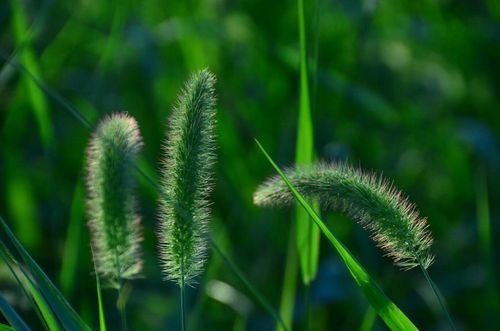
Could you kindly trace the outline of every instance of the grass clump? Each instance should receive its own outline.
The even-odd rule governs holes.
[[[96,271],[102,280],[104,286],[120,289],[123,280],[136,278],[140,276],[143,262],[141,256],[140,246],[142,229],[139,216],[136,211],[136,204],[134,193],[136,185],[131,164],[136,161],[138,153],[142,145],[142,141],[136,121],[131,117],[125,114],[112,114],[101,122],[94,132],[87,151],[87,206],[95,266]]]

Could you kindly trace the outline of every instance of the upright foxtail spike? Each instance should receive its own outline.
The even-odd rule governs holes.
[[[141,254],[140,243],[142,239],[142,229],[134,195],[136,183],[133,174],[133,165],[142,146],[142,141],[136,121],[131,117],[125,114],[115,113],[102,120],[93,134],[87,150],[87,197],[88,223],[90,230],[96,271],[99,275],[105,286],[119,289],[122,280],[136,278],[140,276],[143,264]]]
[[[210,217],[209,204],[209,196],[212,185],[212,170],[215,159],[215,98],[214,91],[215,77],[206,69],[191,76],[181,93],[170,117],[168,134],[163,150],[161,174],[158,236],[159,240],[159,251],[162,270],[165,278],[176,282],[182,287],[186,285],[193,285],[195,279],[203,270],[207,252],[207,223]]]

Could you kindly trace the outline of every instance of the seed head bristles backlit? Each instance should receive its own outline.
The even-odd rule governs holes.
[[[140,277],[143,263],[141,255],[140,244],[142,240],[142,229],[137,211],[134,194],[136,183],[133,174],[133,165],[142,146],[142,141],[136,121],[126,114],[115,113],[102,120],[93,134],[87,150],[87,207],[94,259],[97,272],[106,287],[119,288],[121,282],[125,279],[132,279]]]
[[[285,174],[300,193],[305,197],[317,197],[323,209],[329,209],[341,212],[358,222],[370,231],[375,242],[393,259],[394,263],[404,269],[410,269],[420,264],[426,269],[433,263],[433,257],[430,253],[432,238],[425,218],[421,218],[415,206],[394,186],[379,176],[364,173],[345,164],[319,164],[308,167],[302,167],[285,170]],[[292,206],[295,201],[287,186],[280,177],[275,176],[270,178],[258,187],[253,197],[254,204],[261,206]]]
[[[215,96],[214,92],[215,76],[206,69],[191,76],[181,93],[170,117],[167,138],[164,146],[161,167],[159,226],[158,230],[160,261],[165,279],[177,282],[181,287],[194,284],[195,277],[199,275],[203,270],[207,252],[207,225],[210,215],[209,204],[208,200],[212,185],[212,170],[215,159]]]

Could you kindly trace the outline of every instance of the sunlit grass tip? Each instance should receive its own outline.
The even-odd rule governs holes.
[[[158,235],[159,241],[159,251],[162,270],[165,279],[175,281],[182,287],[186,285],[193,285],[197,276],[203,271],[207,253],[207,223],[210,217],[209,204],[209,196],[212,185],[212,170],[215,159],[215,94],[214,90],[215,76],[207,70],[203,70],[192,75],[185,85],[170,116],[167,137],[164,145],[161,165],[160,202]]]
[[[370,231],[374,240],[397,265],[404,269],[409,269],[420,265],[426,269],[432,264],[433,260],[430,250],[432,239],[426,219],[421,217],[415,206],[394,186],[380,176],[365,173],[345,164],[321,164],[291,168],[284,172],[299,193],[306,197],[318,197],[322,208],[339,211],[359,223]],[[286,185],[279,176],[273,176],[260,185],[254,193],[253,200],[256,205],[263,206],[293,206],[294,198]]]
[[[87,150],[87,209],[96,271],[106,287],[119,288],[124,279],[133,279],[141,276],[143,262],[140,246],[142,239],[142,228],[137,210],[137,204],[134,194],[136,183],[133,173],[133,165],[142,146],[142,140],[137,123],[133,118],[126,114],[120,113],[114,113],[101,121],[93,134]]]

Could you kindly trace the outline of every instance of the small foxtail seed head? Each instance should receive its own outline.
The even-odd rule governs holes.
[[[103,282],[104,286],[118,288],[124,279],[133,279],[139,277],[142,269],[142,261],[140,247],[142,229],[134,196],[134,192],[136,184],[133,174],[133,165],[142,146],[142,141],[136,121],[126,114],[115,113],[101,121],[93,134],[87,150],[87,207],[94,259],[96,270]]]
[[[162,270],[165,278],[176,282],[181,286],[194,284],[194,280],[203,270],[207,252],[207,223],[210,216],[208,199],[212,184],[212,170],[215,159],[215,98],[214,91],[215,77],[206,69],[191,76],[181,93],[170,117],[168,134],[164,147],[161,167],[160,202],[158,235],[159,241],[159,251]]]
[[[415,206],[396,188],[380,177],[364,173],[344,164],[321,164],[313,166],[289,169],[284,172],[298,192],[305,197],[318,197],[322,208],[339,211],[358,222],[370,231],[375,242],[393,259],[394,263],[404,269],[409,269],[419,265],[427,268],[433,263],[433,257],[430,253],[432,238],[425,218],[421,218]],[[253,196],[254,203],[259,206],[291,206],[294,202],[294,198],[285,183],[277,175],[270,178],[258,187]]]

